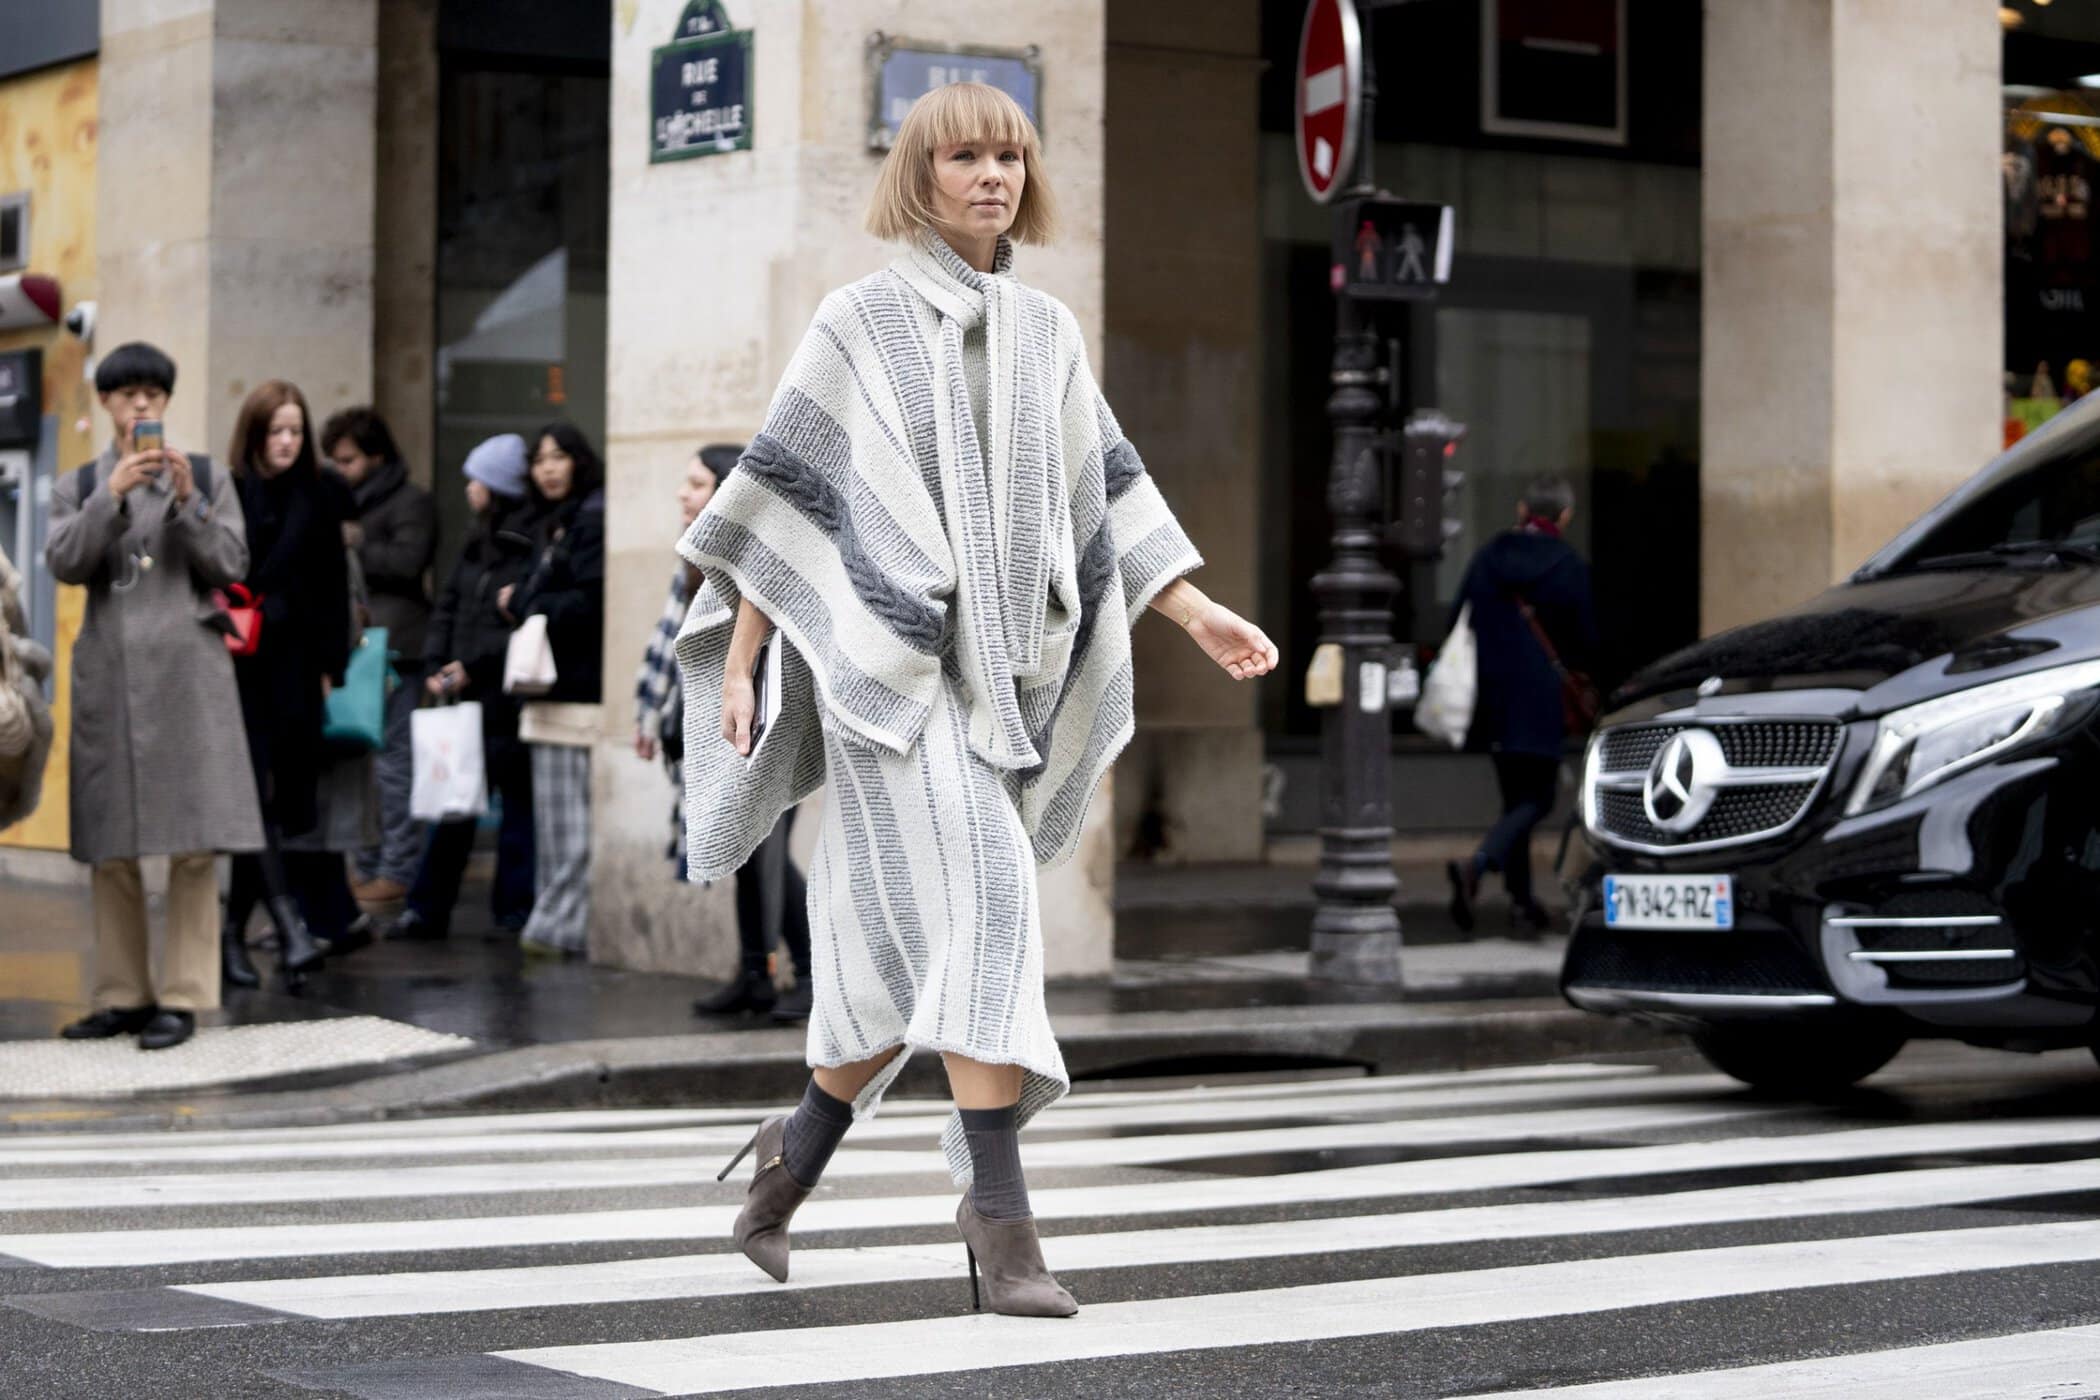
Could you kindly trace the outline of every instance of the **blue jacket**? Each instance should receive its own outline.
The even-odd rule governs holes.
[[[1519,595],[1530,603],[1564,664],[1573,671],[1590,670],[1597,647],[1588,565],[1568,543],[1550,534],[1519,529],[1502,532],[1483,546],[1469,564],[1451,615],[1454,625],[1459,607],[1469,603],[1478,656],[1478,698],[1467,745],[1469,749],[1559,757],[1566,739],[1559,679],[1548,656],[1515,604]]]

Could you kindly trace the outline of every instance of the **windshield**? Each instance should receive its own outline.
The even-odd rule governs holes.
[[[2090,563],[2100,555],[2100,433],[2080,429],[2094,421],[2092,413],[2080,411],[2071,431],[2048,433],[2046,441],[2024,443],[1996,461],[1901,535],[1861,572],[1866,576],[1938,567],[2014,567],[2054,559],[2059,563]]]

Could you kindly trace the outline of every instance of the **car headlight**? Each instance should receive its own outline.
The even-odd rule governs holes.
[[[2100,683],[2100,662],[2087,662],[2038,672],[1961,691],[1891,713],[1879,721],[1874,746],[1845,810],[1849,816],[1890,804],[2018,745],[2054,730],[2079,713]]]

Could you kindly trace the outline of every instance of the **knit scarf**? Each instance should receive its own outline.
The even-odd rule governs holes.
[[[930,235],[893,263],[893,271],[939,313],[939,329],[933,348],[935,428],[950,548],[959,566],[956,590],[958,659],[971,695],[971,747],[990,764],[1007,769],[1030,769],[1041,763],[1017,702],[1016,685],[1043,673],[1045,658],[1045,605],[1053,585],[1053,557],[1061,611],[1076,613],[1070,526],[1063,508],[1063,472],[1050,450],[1059,437],[1040,375],[1030,374],[1019,350],[1024,338],[1046,344],[1055,334],[1042,300],[1029,298],[1011,274],[1014,246],[1002,235],[990,274],[972,269],[944,239]],[[979,443],[965,369],[965,337],[982,324],[987,353],[987,432]]]

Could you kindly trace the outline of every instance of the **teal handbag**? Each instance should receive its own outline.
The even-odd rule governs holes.
[[[331,691],[327,698],[323,738],[332,745],[366,751],[379,749],[384,741],[387,696],[393,676],[388,660],[388,630],[374,627],[365,630],[347,665],[344,683]]]

